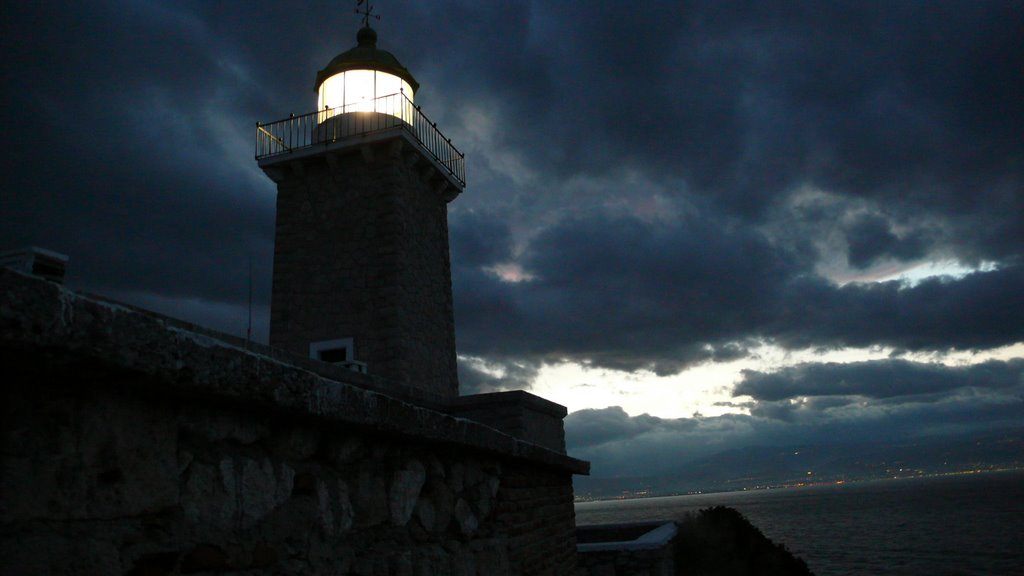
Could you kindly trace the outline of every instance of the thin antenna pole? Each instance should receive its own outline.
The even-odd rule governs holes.
[[[248,277],[248,323],[246,336],[247,344],[252,342],[252,321],[253,299],[253,268],[252,264],[253,260],[251,252],[249,256]]]

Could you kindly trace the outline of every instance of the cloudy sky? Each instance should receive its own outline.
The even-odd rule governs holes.
[[[667,453],[673,462],[743,445],[904,439],[911,436],[1024,426],[1024,4],[1011,1],[901,2],[378,2],[380,47],[392,51],[422,84],[416,101],[467,156],[468,187],[449,210],[462,393],[524,388],[568,406],[570,451],[593,462],[595,476],[655,472]],[[257,337],[266,339],[273,243],[275,189],[253,161],[255,124],[315,108],[314,73],[353,44],[358,21],[348,2],[96,1],[85,3],[20,2],[5,6],[3,20],[3,177],[0,246],[39,245],[71,255],[69,285],[241,335],[246,331],[250,266],[253,280]]]

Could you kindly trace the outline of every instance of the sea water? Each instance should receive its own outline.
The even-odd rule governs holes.
[[[576,504],[577,525],[672,519],[709,506],[723,505],[737,509],[774,542],[782,544],[804,560],[817,576],[880,575],[931,576],[978,575],[1024,576],[1024,470],[906,479],[895,479],[832,485],[610,501],[586,502]]]

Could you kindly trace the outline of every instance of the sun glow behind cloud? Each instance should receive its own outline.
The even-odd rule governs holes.
[[[727,363],[708,363],[693,367],[675,375],[662,377],[647,371],[629,372],[590,367],[575,363],[546,364],[539,371],[531,387],[531,392],[566,406],[570,412],[619,406],[630,416],[645,414],[665,418],[683,418],[697,416],[719,416],[725,414],[748,414],[750,410],[743,405],[749,398],[743,396],[735,397],[732,392],[745,370],[768,372],[803,363],[850,363],[891,358],[894,354],[893,349],[878,347],[862,349],[848,348],[827,351],[813,350],[789,351],[764,343],[745,358]],[[993,360],[1004,360],[1024,356],[1024,342],[980,352],[914,353],[899,355],[907,361],[962,366]]]
[[[522,268],[519,264],[512,262],[508,262],[495,265],[484,269],[489,273],[495,276],[504,282],[513,283],[527,282],[535,279],[535,276]]]
[[[985,261],[973,266],[967,265],[954,259],[924,261],[911,264],[892,264],[876,267],[860,273],[849,273],[832,278],[841,285],[858,282],[877,282],[898,281],[906,287],[913,287],[930,278],[938,278],[961,279],[971,274],[997,271],[999,267],[996,262]]]

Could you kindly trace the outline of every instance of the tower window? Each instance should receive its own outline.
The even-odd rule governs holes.
[[[328,349],[319,351],[319,360],[329,363],[341,363],[350,360],[347,348],[342,347],[338,348]]]
[[[319,360],[324,362],[337,364],[350,362],[354,361],[354,342],[353,338],[345,338],[311,343],[309,349],[311,358]]]

